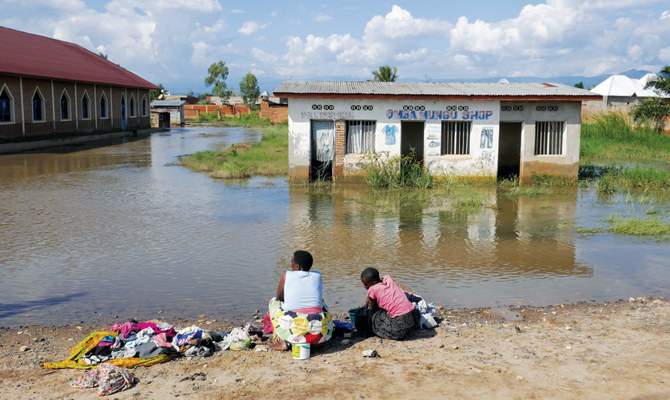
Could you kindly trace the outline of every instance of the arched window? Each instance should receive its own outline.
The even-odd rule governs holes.
[[[135,117],[135,101],[133,96],[131,96],[130,101],[130,109],[129,111],[130,117]]]
[[[104,93],[102,93],[100,100],[100,118],[105,119],[103,118],[107,118],[107,109],[106,98]]]
[[[146,99],[146,97],[143,97],[142,102],[142,116],[147,116]]]
[[[87,94],[88,93],[84,93],[82,97],[81,104],[82,115],[82,119],[90,119],[90,113],[89,98]]]
[[[0,93],[0,123],[5,123],[12,122],[12,100],[9,95],[8,90],[4,89]]]
[[[44,121],[44,109],[43,111],[44,102],[39,89],[37,89],[32,99],[32,108],[33,122]]]
[[[70,114],[69,99],[65,91],[63,93],[60,100],[61,114],[61,120],[70,120]]]

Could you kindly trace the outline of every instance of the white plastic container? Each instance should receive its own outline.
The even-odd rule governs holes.
[[[292,351],[293,359],[298,359],[302,360],[311,358],[310,357],[310,351],[311,353],[310,344],[308,343],[296,343],[292,344]]]

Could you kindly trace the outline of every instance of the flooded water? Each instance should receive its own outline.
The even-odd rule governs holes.
[[[82,320],[113,321],[130,318],[193,318],[203,314],[219,319],[247,318],[257,309],[264,309],[294,249],[303,248],[315,254],[315,267],[324,275],[324,296],[333,311],[344,311],[363,302],[365,292],[358,278],[361,270],[371,265],[414,288],[429,300],[451,307],[499,306],[520,303],[536,305],[593,300],[605,301],[636,296],[667,296],[670,286],[670,244],[667,240],[619,236],[608,233],[581,235],[576,228],[607,226],[603,219],[610,215],[641,215],[652,206],[620,197],[599,200],[592,189],[580,189],[549,197],[512,199],[492,189],[481,192],[486,208],[473,214],[456,213],[453,201],[441,192],[375,192],[361,186],[343,186],[331,191],[289,185],[285,178],[255,178],[240,182],[219,181],[173,164],[181,155],[260,139],[260,132],[238,128],[184,128],[134,141],[109,142],[97,147],[73,147],[32,154],[0,156],[0,326],[77,323]],[[667,203],[653,206],[666,211]]]

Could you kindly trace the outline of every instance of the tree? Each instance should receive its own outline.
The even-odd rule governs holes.
[[[650,124],[657,132],[662,133],[664,128],[665,119],[670,116],[670,106],[665,103],[663,99],[659,98],[647,98],[634,107],[631,113],[634,122],[639,125],[643,125]]]
[[[159,83],[159,90],[152,90],[150,91],[150,95],[151,101],[153,101],[159,99],[162,94],[164,94],[165,89],[162,83]]]
[[[212,93],[213,95],[221,97],[224,102],[233,92],[227,88],[225,81],[228,76],[228,68],[223,61],[218,61],[218,62],[211,64],[208,70],[208,75],[205,79],[205,83],[207,87],[214,85]]]
[[[106,60],[108,60],[108,55],[101,52],[98,52],[98,55]]]
[[[374,77],[373,81],[388,82],[395,82],[397,75],[397,67],[392,67],[388,65],[378,67],[380,68],[376,71],[372,71],[373,77]]]
[[[260,91],[257,79],[254,74],[248,72],[240,82],[240,94],[243,98],[244,103],[249,107],[249,109],[255,108],[255,103],[260,95]]]
[[[579,82],[575,84],[574,83],[574,87],[584,89],[584,85],[582,81]]]
[[[656,78],[649,80],[645,87],[646,88],[652,88],[663,94],[670,95],[670,65],[667,65],[661,69]]]

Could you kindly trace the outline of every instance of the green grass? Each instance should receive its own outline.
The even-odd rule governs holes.
[[[382,152],[367,155],[363,167],[366,183],[373,188],[419,188],[424,189],[432,187],[435,183],[431,174],[424,170],[421,163],[414,162],[412,156],[389,156],[388,152]]]
[[[647,236],[645,235],[662,236],[670,235],[670,224],[663,221],[661,217],[655,216],[647,216],[643,218],[635,217],[624,219],[617,215],[608,217],[607,222],[611,225],[607,230],[617,234],[626,235]]]
[[[245,144],[232,145],[223,151],[210,151],[198,152],[180,159],[180,164],[193,170],[207,172],[215,178],[243,178],[255,175],[268,176],[285,176],[288,172],[288,133],[287,124],[263,127],[263,136],[260,142],[249,145]]]
[[[596,187],[598,192],[608,194],[629,190],[640,191],[665,191],[670,190],[670,171],[666,171],[652,168],[642,168],[637,167],[633,168],[609,169],[598,179]]]
[[[644,163],[663,162],[670,162],[670,136],[661,134],[648,127],[633,129],[627,115],[619,112],[611,112],[594,116],[591,123],[582,123],[581,131],[580,164],[585,165],[595,163],[616,164],[634,162]]]

